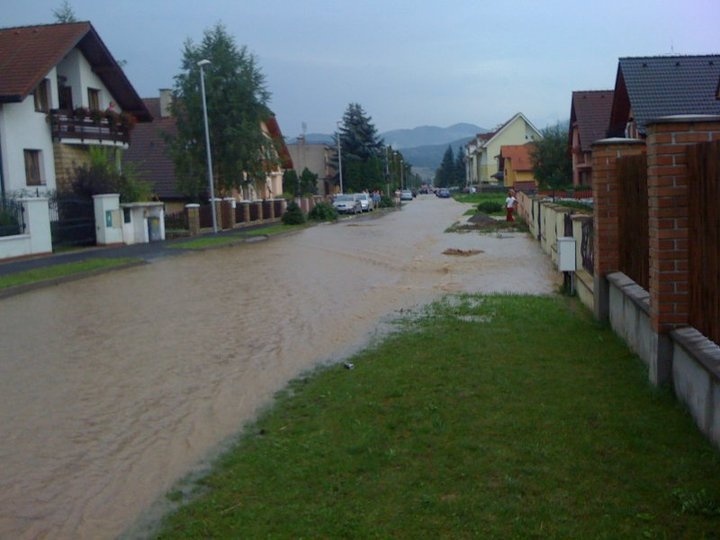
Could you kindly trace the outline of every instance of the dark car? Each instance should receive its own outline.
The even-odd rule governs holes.
[[[440,188],[436,193],[437,197],[442,198],[450,198],[450,192],[449,190],[445,188]]]

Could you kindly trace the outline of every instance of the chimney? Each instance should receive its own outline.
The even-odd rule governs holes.
[[[172,116],[170,108],[172,101],[172,89],[160,89],[160,97],[159,101],[160,109],[160,114],[161,118],[166,118]]]

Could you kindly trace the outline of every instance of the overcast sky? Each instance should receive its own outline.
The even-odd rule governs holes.
[[[720,53],[720,0],[339,0],[69,0],[77,20],[89,20],[116,59],[126,61],[125,72],[141,97],[156,97],[159,89],[172,87],[179,68],[184,40],[200,43],[204,31],[221,21],[238,45],[245,45],[257,58],[272,96],[271,104],[286,138],[299,135],[305,122],[308,133],[332,133],[349,103],[360,103],[380,131],[429,125],[444,127],[466,121],[490,129],[522,111],[539,129],[569,118],[572,90],[613,89],[619,56]],[[62,6],[62,0],[0,0],[0,27],[54,22],[53,10]]]

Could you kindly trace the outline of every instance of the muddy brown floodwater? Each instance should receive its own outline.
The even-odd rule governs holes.
[[[536,243],[525,234],[488,235],[443,233],[444,229],[462,217],[467,205],[423,195],[402,209],[378,219],[366,217],[316,226],[297,234],[257,243],[183,255],[5,299],[0,304],[0,538],[114,538],[125,533],[187,473],[204,461],[258,412],[287,381],[318,364],[343,358],[371,340],[379,322],[401,309],[415,308],[449,292],[518,292],[545,294],[556,290],[558,276]],[[469,256],[444,256],[447,249],[480,252]]]

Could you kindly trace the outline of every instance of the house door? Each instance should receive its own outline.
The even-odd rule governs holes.
[[[72,92],[72,88],[68,86],[62,86],[58,88],[59,98],[59,110],[67,110],[69,111],[73,109]]]

